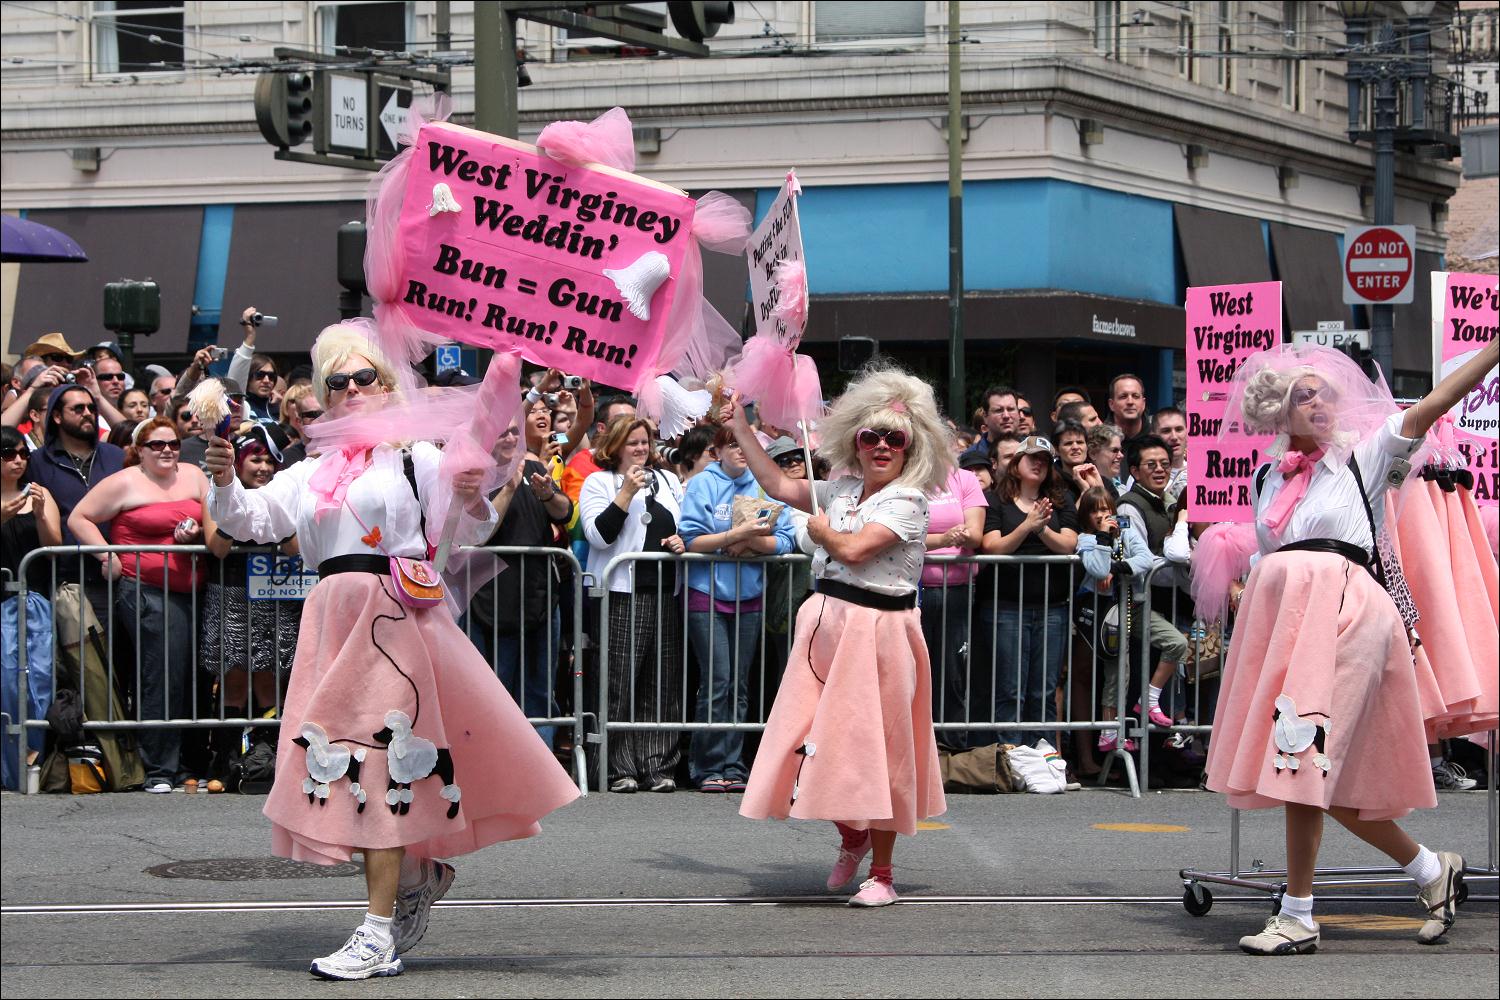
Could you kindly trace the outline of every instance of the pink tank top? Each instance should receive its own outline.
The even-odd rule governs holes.
[[[169,545],[174,543],[174,529],[185,518],[202,519],[202,503],[194,498],[175,501],[150,503],[124,511],[114,517],[111,528],[111,542],[117,545]],[[173,592],[189,592],[198,588],[205,575],[204,556],[200,555],[196,559],[190,554],[150,552],[137,555],[120,554],[124,575],[162,588],[165,580]]]

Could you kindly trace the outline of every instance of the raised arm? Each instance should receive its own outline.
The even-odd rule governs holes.
[[[812,491],[811,480],[792,480],[765,451],[746,419],[739,395],[735,393],[730,401],[724,404],[720,412],[720,423],[731,430],[744,453],[751,472],[768,496],[808,512],[812,510]]]
[[[1493,338],[1475,356],[1440,381],[1427,396],[1404,412],[1401,432],[1404,437],[1412,439],[1424,436],[1443,414],[1450,410],[1478,385],[1500,360],[1500,338]]]

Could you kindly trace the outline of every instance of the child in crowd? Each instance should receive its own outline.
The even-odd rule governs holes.
[[[1153,563],[1153,555],[1135,532],[1121,532],[1115,497],[1103,486],[1087,489],[1079,499],[1079,530],[1076,548],[1089,579],[1087,586],[1102,595],[1113,595],[1118,575],[1145,578]],[[1107,668],[1103,691],[1103,720],[1114,721],[1117,717],[1119,671]],[[1098,741],[1099,752],[1107,753],[1116,749],[1119,734],[1112,730],[1103,730]],[[1136,750],[1135,741],[1127,739],[1123,747],[1128,753]],[[1161,616],[1153,612],[1153,619]]]

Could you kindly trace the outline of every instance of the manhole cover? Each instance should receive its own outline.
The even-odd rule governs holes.
[[[225,858],[177,861],[148,868],[144,872],[155,877],[224,881],[327,878],[350,877],[363,874],[362,863],[350,862],[328,866],[297,862],[280,858]]]

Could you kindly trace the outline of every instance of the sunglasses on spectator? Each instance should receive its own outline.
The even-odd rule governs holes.
[[[0,461],[11,461],[20,456],[29,457],[29,454],[22,449],[18,448],[7,448],[5,449],[0,449]]]
[[[275,369],[261,369],[251,373],[250,377],[252,380],[269,379],[274,380],[277,376]]]
[[[315,410],[300,411],[300,417],[305,422],[309,422],[315,420],[323,415],[325,411],[321,409],[313,409]]]
[[[151,394],[157,396],[170,396],[174,390],[174,388],[163,388],[153,389]]]
[[[181,442],[175,439],[169,440],[162,440],[158,439],[143,441],[141,446],[155,453],[163,453],[167,451],[178,452],[181,450]]]
[[[351,381],[356,385],[363,387],[367,387],[373,384],[378,378],[378,372],[373,368],[364,368],[351,373],[337,373],[329,375],[325,378],[325,384],[330,391],[341,391],[347,389]]]
[[[1149,470],[1164,470],[1170,468],[1170,462],[1162,460],[1153,460],[1151,461],[1144,461],[1140,463],[1140,467]]]
[[[191,409],[184,409],[176,414],[176,420],[180,422],[187,422],[192,419],[193,415]]]
[[[800,464],[805,464],[805,458],[799,453],[790,453],[774,459],[780,467],[785,467]]]
[[[41,356],[41,360],[47,365],[52,366],[65,366],[69,365],[72,359],[67,355],[63,354],[47,354]]]
[[[500,436],[502,438],[512,438],[519,437],[520,432],[519,428],[512,426],[503,431]]]
[[[1028,417],[1033,416],[1033,409],[1030,407],[1021,407],[1018,412],[1022,415]]]
[[[126,375],[122,372],[120,373],[96,373],[95,378],[99,381],[125,381]]]
[[[856,436],[856,443],[861,450],[873,450],[883,442],[893,451],[904,451],[908,444],[908,437],[905,431],[898,429],[878,430],[866,427],[859,430]]]
[[[91,403],[81,403],[65,407],[68,411],[79,415],[87,413],[97,413],[97,407]]]

